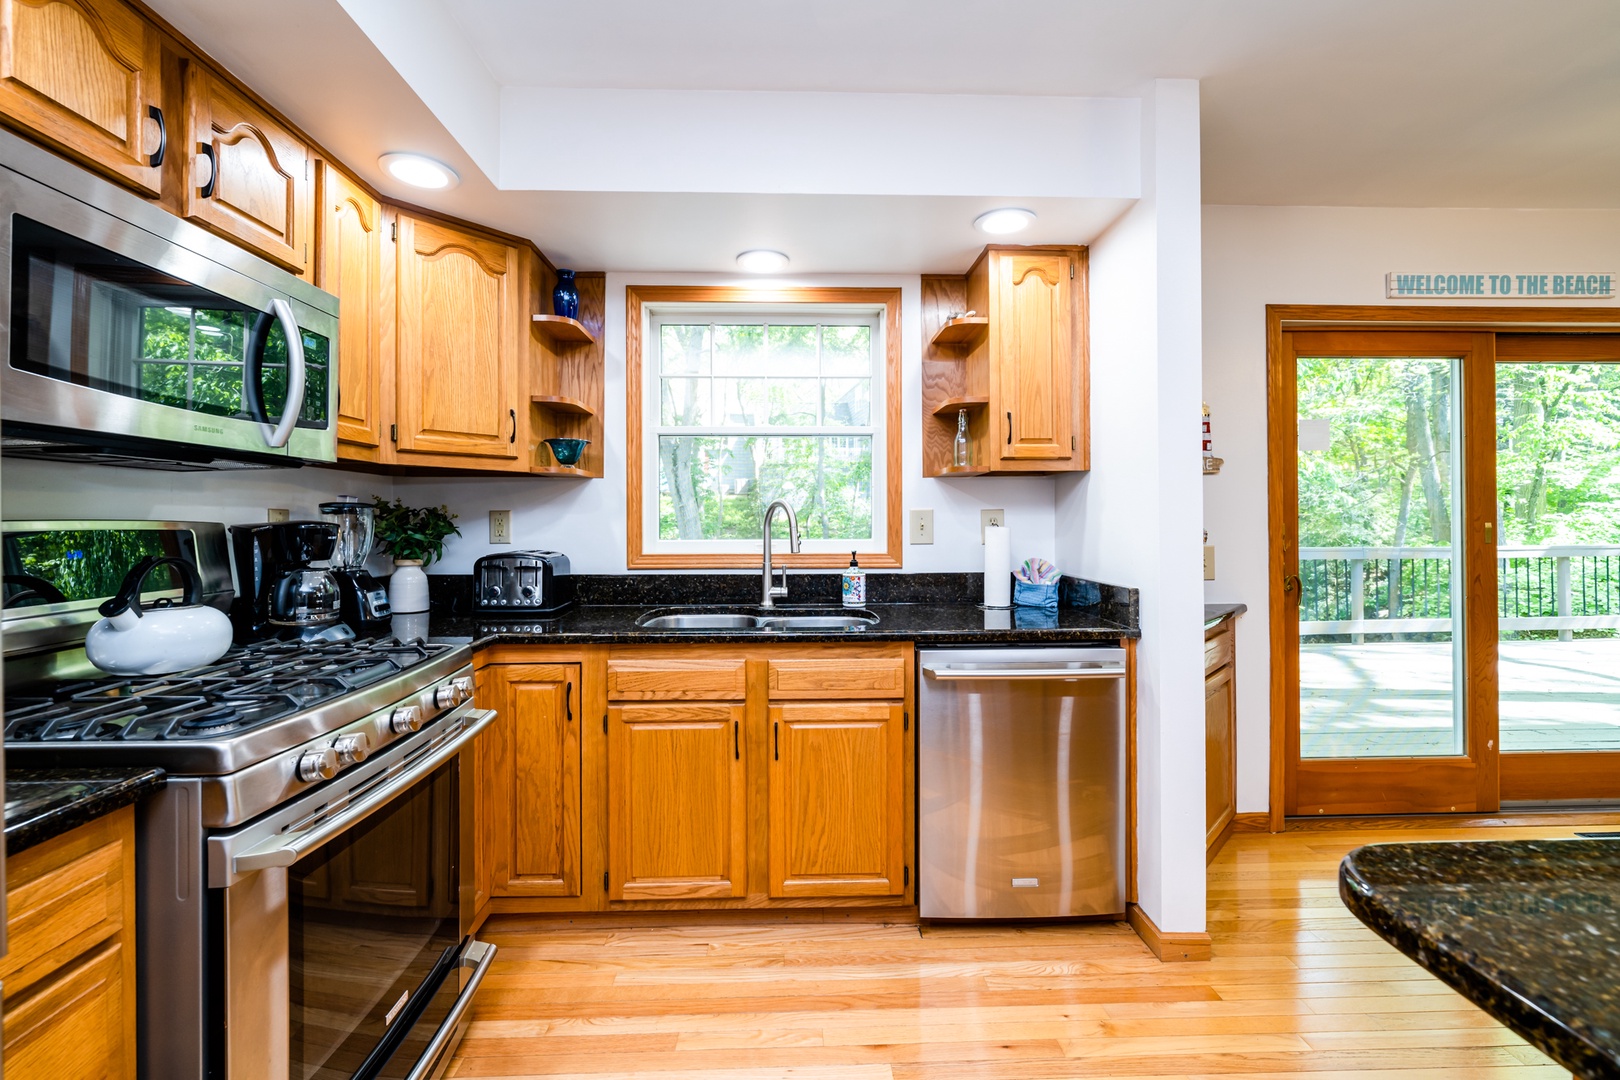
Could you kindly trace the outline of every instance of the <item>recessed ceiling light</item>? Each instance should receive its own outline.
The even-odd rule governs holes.
[[[980,231],[994,235],[1004,235],[1021,231],[1029,226],[1037,216],[1029,210],[1018,208],[1001,208],[984,213],[975,219],[974,224]]]
[[[422,155],[412,153],[397,152],[385,154],[379,159],[379,163],[388,174],[401,182],[417,187],[429,189],[447,189],[456,186],[460,179],[457,173],[447,165]]]
[[[735,261],[742,270],[752,273],[776,273],[786,269],[790,261],[787,255],[779,251],[764,249],[758,249],[741,252]]]

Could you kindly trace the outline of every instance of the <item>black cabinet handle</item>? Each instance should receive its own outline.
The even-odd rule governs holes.
[[[157,122],[159,131],[159,143],[155,152],[149,156],[149,166],[153,168],[160,167],[163,163],[166,151],[167,139],[166,123],[162,109],[155,105],[149,105],[148,116]]]
[[[1011,445],[1012,441],[1012,415],[1010,411],[1006,412],[1007,422],[1007,445]]]
[[[740,725],[738,721],[734,720],[734,755],[737,760],[740,760]]]
[[[204,199],[211,198],[217,189],[218,173],[218,167],[217,158],[213,146],[208,143],[199,144],[201,153],[208,158],[210,165],[210,175],[207,182],[199,191],[199,196]]]
[[[509,409],[509,414],[512,425],[512,431],[508,442],[515,445],[517,430],[517,425],[515,409]]]
[[[573,719],[572,710],[572,682],[565,684],[565,699],[566,721],[571,723]]]
[[[779,723],[773,723],[773,755],[776,761],[780,759]]]

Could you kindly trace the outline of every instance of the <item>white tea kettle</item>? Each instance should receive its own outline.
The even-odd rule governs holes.
[[[201,582],[193,565],[183,558],[149,556],[132,568],[123,580],[118,593],[98,608],[103,617],[93,625],[85,641],[86,657],[99,669],[113,675],[151,675],[172,673],[214,662],[230,648],[233,628],[226,614],[200,603]],[[183,583],[182,603],[177,604],[166,597],[143,608],[140,599],[142,584],[151,571],[161,565],[174,565]]]

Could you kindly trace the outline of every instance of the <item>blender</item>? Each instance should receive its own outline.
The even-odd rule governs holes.
[[[323,519],[337,529],[337,542],[328,568],[337,586],[342,621],[360,635],[389,631],[391,611],[385,586],[364,569],[373,545],[374,508],[349,495],[343,495],[318,507]]]

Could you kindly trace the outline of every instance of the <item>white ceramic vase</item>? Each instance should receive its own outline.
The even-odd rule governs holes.
[[[395,560],[395,569],[388,582],[388,599],[394,616],[426,613],[429,608],[428,579],[419,560]]]

